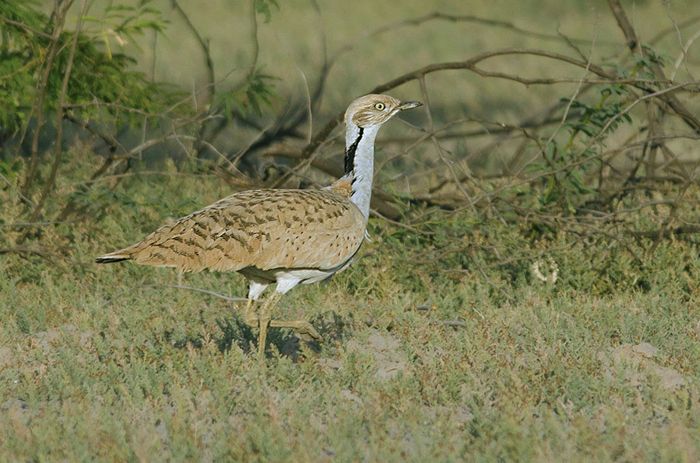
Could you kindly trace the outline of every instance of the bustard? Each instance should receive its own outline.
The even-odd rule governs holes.
[[[237,192],[171,224],[163,225],[140,242],[97,258],[96,263],[108,263],[129,260],[145,265],[173,267],[180,271],[191,272],[205,270],[241,272],[249,281],[248,299],[243,320],[250,326],[259,327],[258,350],[261,360],[264,356],[268,327],[288,327],[320,340],[319,334],[309,322],[300,320],[293,321],[271,320],[271,310],[280,297],[297,285],[319,282],[346,268],[359,249],[365,237],[370,205],[373,175],[374,141],[380,127],[400,111],[420,106],[419,102],[402,102],[388,95],[371,94],[356,99],[349,105],[344,118],[346,126],[345,175],[330,186],[321,190],[265,189]],[[254,304],[271,283],[276,283],[275,291],[262,303],[256,314]]]

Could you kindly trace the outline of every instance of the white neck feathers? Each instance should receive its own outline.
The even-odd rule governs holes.
[[[347,125],[346,131],[345,174],[344,178],[351,179],[352,189],[351,201],[356,205],[367,220],[369,215],[370,203],[372,190],[374,151],[374,142],[380,125],[371,126],[363,128],[359,127],[350,121],[346,121]]]

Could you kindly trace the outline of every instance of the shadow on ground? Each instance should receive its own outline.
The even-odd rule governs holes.
[[[296,335],[293,330],[272,328],[268,331],[267,357],[271,356],[275,350],[285,357],[291,358],[295,362],[304,358],[306,352],[320,353],[325,346],[332,345],[349,337],[353,329],[354,320],[351,316],[347,317],[339,315],[334,311],[327,311],[309,320],[322,337],[322,341],[305,340]],[[238,315],[229,318],[219,319],[216,322],[221,331],[221,336],[214,337],[221,352],[229,350],[234,344],[246,353],[253,353],[257,347],[257,330],[251,329]]]

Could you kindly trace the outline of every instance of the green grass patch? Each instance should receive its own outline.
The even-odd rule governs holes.
[[[55,258],[7,254],[0,259],[0,318],[0,459],[7,461],[154,460],[317,461],[696,461],[698,454],[700,339],[697,247],[685,242],[584,243],[568,234],[534,242],[515,227],[478,220],[468,212],[437,215],[417,233],[373,219],[370,228],[373,241],[366,244],[356,264],[327,283],[298,288],[283,299],[275,314],[281,318],[308,317],[327,339],[319,346],[307,346],[287,331],[272,330],[267,364],[261,368],[254,353],[255,334],[241,323],[239,309],[222,299],[169,287],[178,282],[175,272],[127,264],[96,266],[93,257],[137,240],[168,217],[176,217],[226,194],[226,187],[218,179],[175,176],[147,181],[138,176],[123,182],[99,218],[64,226],[41,242],[55,245]],[[245,280],[236,274],[188,274],[182,283],[231,295],[245,294]],[[557,261],[560,276],[553,285],[532,276],[531,263],[542,258]],[[643,261],[630,258],[629,246]]]

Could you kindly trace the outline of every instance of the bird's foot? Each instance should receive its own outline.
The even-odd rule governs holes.
[[[243,322],[248,326],[255,329],[259,328],[259,321],[260,319],[256,309],[255,303],[253,300],[249,300],[245,307],[242,318]]]
[[[269,300],[258,309],[257,305],[254,301],[249,300],[244,309],[242,320],[248,326],[254,329],[259,329],[258,346],[258,355],[261,362],[264,361],[266,340],[268,328],[289,328],[295,331],[299,338],[306,342],[321,341],[322,337],[309,321],[301,320],[270,320],[269,306],[271,305]]]
[[[281,328],[291,328],[297,333],[302,340],[307,341],[318,341],[322,340],[322,336],[317,331],[308,321],[302,320],[270,320],[270,327]]]

